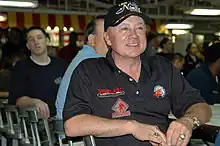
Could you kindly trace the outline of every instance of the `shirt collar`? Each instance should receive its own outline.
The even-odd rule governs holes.
[[[141,61],[141,62],[145,70],[147,71],[150,76],[151,76],[151,69],[149,63],[148,58],[146,54],[146,52],[144,52],[140,55]],[[112,49],[109,49],[107,53],[106,58],[109,64],[112,68],[113,71],[117,71],[120,69],[115,65],[114,60],[112,56]]]
[[[95,53],[95,49],[91,46],[87,45],[83,45],[83,49],[88,49],[86,50],[94,51]]]

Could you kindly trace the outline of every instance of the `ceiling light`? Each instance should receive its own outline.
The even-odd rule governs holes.
[[[59,27],[57,26],[55,26],[54,29],[54,31],[59,31]]]
[[[215,32],[215,35],[220,37],[220,30],[219,32]]]
[[[183,12],[186,14],[196,15],[207,16],[215,16],[220,15],[220,9],[192,9],[194,10],[190,10]]]
[[[11,0],[12,1],[8,0],[0,0],[0,6],[11,7],[23,7],[32,8],[36,8],[38,5],[38,1],[34,0],[28,0],[24,1],[16,0],[17,1],[13,0],[15,1]]]
[[[67,31],[67,28],[65,27],[64,26],[63,31]]]
[[[49,26],[47,26],[46,30],[49,31],[51,31],[51,27]]]
[[[178,35],[185,34],[189,33],[189,30],[172,30],[172,34]]]
[[[183,24],[179,23],[169,23],[171,24],[167,24],[166,23],[165,28],[170,29],[190,29],[194,27],[194,25],[192,24],[185,24],[181,23]]]
[[[74,31],[74,28],[72,27],[69,28],[70,31]]]

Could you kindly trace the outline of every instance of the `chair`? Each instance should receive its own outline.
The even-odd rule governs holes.
[[[2,146],[6,146],[7,145],[7,141],[5,136],[4,135],[8,128],[8,125],[6,119],[6,115],[4,107],[4,103],[0,102],[0,134],[1,144]]]
[[[49,124],[47,119],[40,116],[35,107],[29,107],[24,109],[28,114],[28,119],[30,123],[31,127],[33,127],[34,134],[36,138],[36,145],[39,146],[52,146],[54,145],[52,139],[51,130],[50,132]]]
[[[19,115],[21,122],[21,128],[23,132],[23,138],[20,142],[20,145],[23,146],[36,146],[36,141],[34,133],[33,127],[30,123],[28,119],[29,116],[27,110],[26,112],[25,108],[18,108]]]
[[[83,137],[84,145],[87,146],[96,146],[94,137],[90,135],[91,136],[87,136]]]
[[[69,146],[73,146],[77,144],[78,144],[82,145],[81,144],[85,146],[96,146],[95,141],[93,136],[84,136],[86,137],[81,138],[83,137],[76,137],[72,138],[68,137],[66,139],[68,140],[68,144]],[[59,146],[62,146],[63,142],[62,144],[62,140],[59,135],[63,135],[65,134],[64,129],[64,125],[63,120],[58,119],[54,118],[51,118],[51,119],[53,122],[54,127],[54,131],[56,134],[57,135],[58,135]]]
[[[65,135],[63,123],[63,120],[58,119],[54,117],[50,119],[52,121],[54,129],[53,130],[54,133],[58,139],[59,146],[62,146],[63,145],[62,138],[62,137],[60,136]]]

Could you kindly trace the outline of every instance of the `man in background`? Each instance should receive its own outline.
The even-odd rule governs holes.
[[[70,40],[69,44],[66,46],[62,48],[61,49],[58,53],[58,56],[63,59],[67,61],[69,62],[67,63],[70,63],[74,57],[75,57],[79,50],[79,46],[78,48],[76,43],[77,41],[77,36],[78,36],[76,32],[71,32],[69,40]]]
[[[220,70],[220,43],[215,43],[206,49],[205,50],[205,63],[203,63],[199,66],[201,67],[196,68],[189,73],[186,78],[193,87],[200,90],[202,97],[210,104],[220,103],[220,86],[219,82]]]
[[[85,30],[85,44],[87,44],[83,46],[82,50],[80,50],[74,59],[73,59],[65,73],[65,74],[61,82],[61,84],[58,91],[57,98],[56,102],[57,116],[58,119],[62,119],[62,114],[65,101],[67,92],[69,86],[70,80],[72,73],[81,61],[82,61],[88,58],[93,58],[104,57],[106,54],[108,49],[106,45],[103,37],[104,29],[104,16],[100,15],[101,16],[98,16],[94,19],[90,21]]]

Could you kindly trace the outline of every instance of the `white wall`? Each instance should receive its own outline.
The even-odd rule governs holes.
[[[193,36],[190,32],[189,34],[177,35],[176,38],[174,45],[174,52],[177,52],[183,54],[181,55],[186,55],[186,51],[185,51],[188,44],[192,42],[193,40]]]

